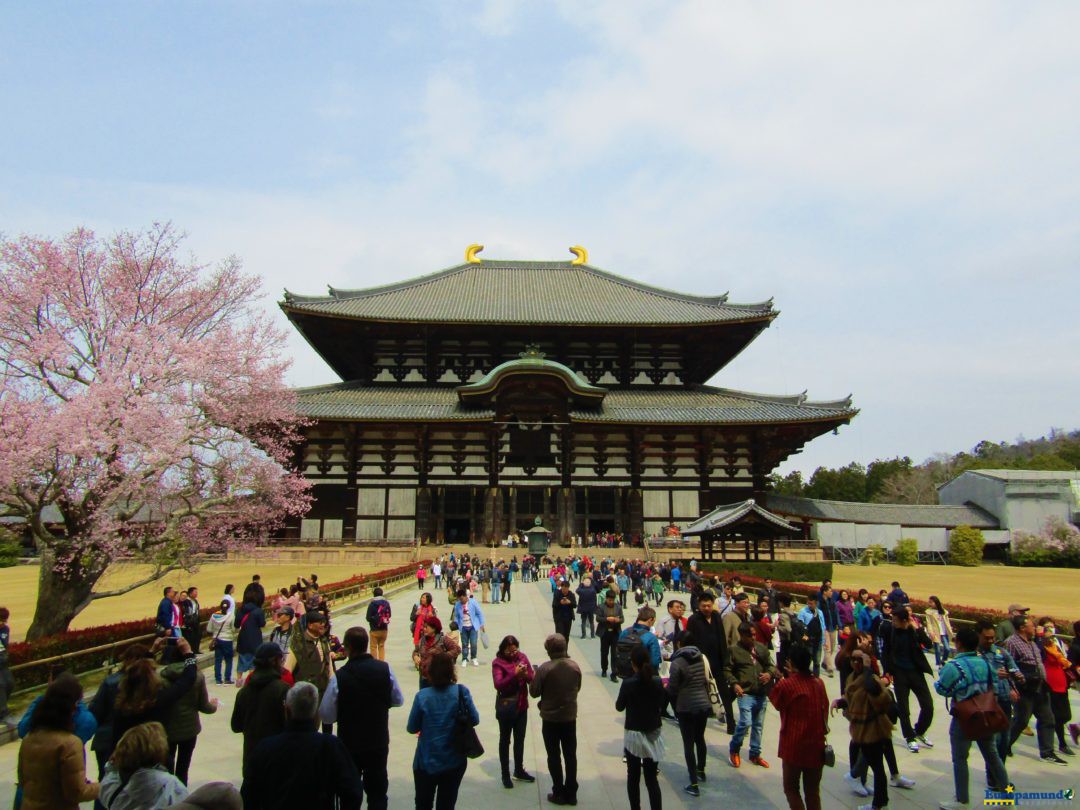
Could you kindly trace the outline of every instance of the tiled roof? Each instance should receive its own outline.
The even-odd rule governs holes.
[[[710,387],[693,389],[609,390],[602,406],[596,409],[579,408],[570,412],[576,421],[637,424],[739,424],[818,421],[846,421],[857,413],[849,399],[832,402],[809,402],[801,395],[787,397],[763,395]],[[492,410],[464,408],[460,404],[454,387],[414,387],[364,384],[352,382],[296,390],[301,414],[313,418],[354,420],[403,421],[488,420],[494,415]]]
[[[769,321],[777,315],[770,301],[752,304],[729,303],[726,294],[712,297],[683,294],[629,280],[591,266],[557,262],[486,260],[479,264],[465,264],[403,282],[359,290],[330,289],[329,296],[304,296],[286,292],[282,306],[286,311],[362,319],[442,323],[620,324],[627,325],[706,324],[745,321]]]
[[[800,530],[780,517],[759,506],[752,498],[738,503],[720,506],[698,519],[682,532],[683,536],[700,534],[734,524],[747,515],[753,513],[782,529],[797,534],[801,534]]]
[[[1060,482],[1076,480],[1080,480],[1080,470],[1061,471],[1028,470],[1016,469],[973,469],[965,472],[1009,482]]]
[[[900,525],[910,527],[934,527],[951,528],[961,525],[984,529],[997,529],[999,525],[997,519],[987,512],[973,505],[917,505],[846,502],[815,499],[773,494],[768,494],[765,501],[768,509],[789,517],[802,517],[814,520],[868,524]]]

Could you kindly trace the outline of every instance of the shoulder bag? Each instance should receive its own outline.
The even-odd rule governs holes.
[[[470,759],[476,759],[484,754],[484,749],[473,725],[464,700],[464,693],[462,687],[458,684],[458,704],[454,727],[452,731],[452,741],[455,750]]]

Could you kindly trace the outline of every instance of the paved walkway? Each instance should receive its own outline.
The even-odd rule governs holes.
[[[590,808],[623,808],[627,806],[622,748],[622,717],[613,707],[619,685],[599,676],[599,641],[581,639],[575,626],[569,652],[584,671],[578,723],[579,806]],[[779,719],[770,706],[765,722],[764,756],[775,766],[767,771],[746,763],[737,772],[726,763],[728,737],[715,721],[706,732],[709,751],[708,779],[698,800],[686,796],[682,791],[686,778],[677,726],[665,724],[666,756],[661,765],[661,787],[667,808],[728,806],[748,810],[786,807],[780,784],[780,761],[775,757]],[[481,668],[461,667],[458,678],[473,691],[482,719],[479,733],[487,752],[480,760],[469,762],[458,806],[474,808],[495,801],[508,808],[542,807],[550,787],[536,707],[530,709],[525,766],[539,778],[535,785],[519,783],[510,791],[500,785],[493,689],[489,667],[493,649],[480,651]],[[390,808],[412,807],[413,798],[411,765],[415,741],[405,730],[405,720],[418,684],[410,662],[411,639],[405,631],[405,620],[417,595],[414,589],[404,589],[391,597],[395,617],[388,642],[388,659],[402,683],[406,704],[391,712]],[[951,766],[947,744],[947,715],[939,698],[930,737],[939,743],[935,749],[911,755],[897,740],[897,754],[902,772],[918,782],[915,791],[890,790],[890,808],[936,808],[941,801],[952,798]],[[515,584],[510,604],[483,606],[493,648],[505,634],[515,634],[535,665],[545,660],[542,641],[552,630],[549,587],[546,581],[538,584]],[[192,767],[193,786],[212,780],[238,780],[240,771],[239,739],[227,729],[236,689],[211,684],[211,691],[222,703],[217,715],[205,716]],[[1055,790],[1076,787],[1078,768],[1042,765],[1031,737],[1023,737],[1007,767],[1018,789]],[[847,723],[836,717],[831,737],[837,754],[837,768],[827,769],[823,781],[823,807],[852,809],[869,800],[853,797],[842,781],[847,751]],[[0,807],[11,806],[18,745],[0,746]],[[982,760],[973,748],[971,763],[972,806],[981,806]],[[363,622],[363,607],[334,616],[335,633]],[[444,593],[435,593],[435,603],[444,622],[449,612]],[[836,679],[824,679],[831,697],[837,693]],[[1080,708],[1074,700],[1074,712],[1080,717]]]

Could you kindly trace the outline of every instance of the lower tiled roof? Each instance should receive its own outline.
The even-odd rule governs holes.
[[[999,529],[999,522],[994,516],[974,505],[924,505],[845,502],[815,499],[773,494],[768,494],[765,505],[768,509],[788,517],[798,517],[821,521],[869,524],[901,525],[908,527],[930,527],[953,528],[962,524],[982,529]]]
[[[810,402],[803,395],[771,396],[703,386],[692,389],[609,389],[602,406],[595,409],[579,408],[570,412],[574,421],[633,424],[748,424],[825,421],[845,422],[857,413],[849,399],[831,402]],[[493,410],[468,408],[459,404],[456,390],[451,387],[376,385],[351,382],[296,390],[299,410],[307,417],[319,419],[391,421],[484,421],[493,418]]]

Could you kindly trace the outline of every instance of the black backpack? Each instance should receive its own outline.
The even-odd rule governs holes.
[[[632,627],[623,634],[616,643],[613,659],[613,671],[619,678],[627,678],[633,676],[633,667],[631,661],[631,653],[637,647],[643,646],[642,636],[650,630]]]

